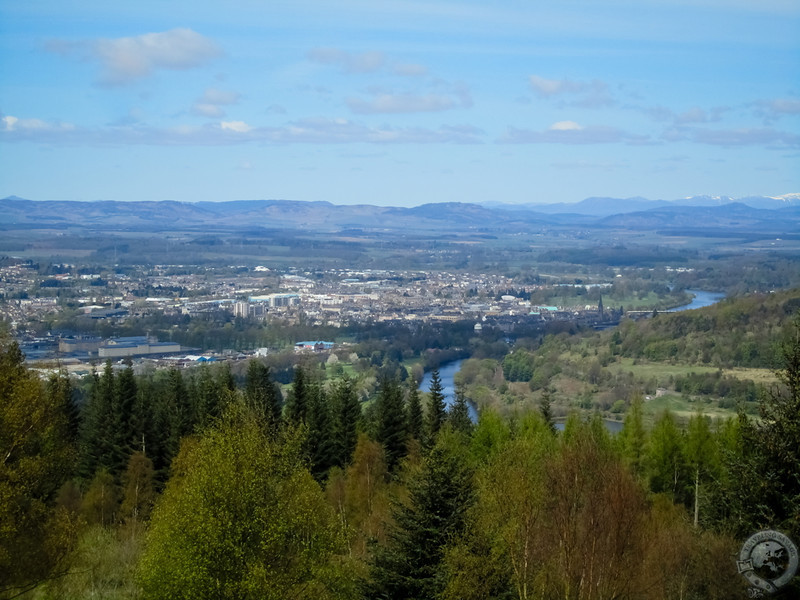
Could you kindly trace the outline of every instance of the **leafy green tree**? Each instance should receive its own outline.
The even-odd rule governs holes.
[[[438,369],[432,371],[429,393],[428,409],[426,415],[426,432],[428,444],[433,446],[436,437],[446,419],[446,407],[443,389]]]
[[[656,422],[650,435],[646,458],[651,490],[658,493],[668,493],[675,502],[684,502],[686,490],[690,480],[684,448],[684,436],[677,426],[672,415],[669,411],[665,411]]]
[[[136,452],[131,455],[125,472],[122,477],[122,503],[120,509],[121,517],[129,522],[135,523],[148,519],[156,498],[155,485],[155,475],[152,461],[140,452]]]
[[[478,463],[483,463],[490,460],[501,451],[511,438],[511,433],[508,423],[493,410],[481,410],[477,424],[471,437],[470,446],[471,454]]]
[[[467,512],[474,502],[473,470],[468,462],[468,454],[459,436],[443,432],[430,452],[423,460],[422,468],[408,484],[408,501],[397,505],[393,511],[395,526],[391,529],[388,546],[377,550],[372,568],[368,590],[369,598],[436,598],[443,591],[445,583],[443,560],[446,544],[464,531]]]
[[[397,382],[393,380],[384,380],[381,385],[377,402],[378,423],[377,440],[383,446],[385,454],[387,467],[390,472],[394,472],[402,458],[407,454],[407,428],[402,390]]]
[[[533,376],[533,357],[528,351],[519,349],[512,352],[505,357],[502,363],[503,372],[506,380],[515,382],[522,381],[530,381]]]
[[[689,421],[685,444],[685,451],[689,468],[692,474],[694,482],[693,489],[693,510],[695,527],[699,526],[700,510],[700,498],[701,484],[705,484],[708,479],[714,478],[718,470],[718,456],[717,447],[709,425],[708,418],[701,413],[693,416]]]
[[[119,490],[111,473],[102,466],[96,473],[85,494],[81,504],[81,513],[87,523],[105,526],[109,526],[118,520],[119,504]]]
[[[74,542],[75,525],[68,511],[57,509],[54,505],[57,493],[71,473],[74,459],[68,412],[63,394],[46,394],[36,376],[24,366],[24,357],[16,342],[0,343],[0,597],[17,595],[52,575]]]
[[[620,453],[626,464],[630,466],[634,473],[638,475],[642,474],[647,441],[647,436],[644,428],[642,414],[643,399],[639,393],[633,398],[628,412],[625,417],[622,429],[616,438]]]
[[[333,510],[328,506],[319,487],[304,466],[302,437],[292,433],[284,440],[276,440],[265,431],[254,416],[240,405],[231,404],[217,424],[205,431],[195,444],[186,444],[176,462],[176,471],[153,512],[148,540],[139,565],[139,579],[146,598],[229,598],[233,599],[348,598],[352,579],[332,559],[341,546],[342,540]]]

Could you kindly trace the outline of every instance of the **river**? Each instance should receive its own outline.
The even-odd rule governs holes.
[[[461,368],[463,359],[440,365],[439,372],[446,404],[449,407],[453,401],[455,393],[454,376]],[[701,308],[715,304],[725,297],[724,293],[695,290],[685,290],[694,296],[692,301],[688,304],[671,309],[665,312],[677,312]],[[432,372],[426,372],[419,386],[420,391],[429,392]],[[613,433],[619,432],[623,424],[618,421],[605,420],[606,427]],[[471,419],[476,423],[478,417],[477,410],[474,404],[470,401],[469,406]],[[563,428],[563,423],[557,423],[558,428]]]
[[[463,360],[457,360],[457,361],[446,363],[440,366],[439,373],[445,399],[445,403],[449,409],[453,401],[455,396],[454,376],[461,368]],[[428,392],[430,387],[431,382],[432,370],[425,373],[419,387],[419,391]],[[473,422],[477,422],[478,416],[476,407],[473,402],[468,401],[470,416]]]
[[[684,305],[671,309],[665,312],[678,312],[686,310],[690,310],[710,306],[720,301],[725,297],[724,293],[704,291],[702,290],[691,290],[687,289],[686,291],[694,296],[692,300],[689,304]]]

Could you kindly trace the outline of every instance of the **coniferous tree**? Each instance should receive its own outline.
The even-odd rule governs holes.
[[[422,409],[421,398],[416,382],[412,381],[408,391],[407,412],[408,432],[410,438],[421,442],[424,431],[424,417]]]
[[[307,443],[312,475],[319,481],[324,480],[330,468],[336,464],[336,447],[334,441],[332,416],[325,392],[318,386],[313,386],[310,391],[308,404],[307,421],[308,430]]]
[[[98,469],[102,467],[108,468],[113,462],[111,458],[111,448],[113,414],[112,410],[113,394],[113,374],[110,361],[106,365],[102,378],[95,371],[91,375],[91,383],[89,397],[83,411],[80,433],[78,471],[78,475],[87,481],[91,480]]]
[[[304,368],[298,364],[294,370],[293,384],[288,399],[286,409],[287,412],[286,416],[288,421],[295,425],[306,422],[309,402],[309,383]]]
[[[137,442],[133,428],[133,414],[137,399],[137,387],[132,368],[130,366],[116,376],[112,412],[112,426],[114,462],[112,474],[119,475],[124,469]]]
[[[264,417],[267,423],[274,427],[280,422],[281,406],[278,393],[270,376],[270,369],[260,361],[251,358],[248,367],[245,388],[245,397],[256,413]]]
[[[361,406],[355,391],[352,380],[345,376],[336,383],[333,390],[331,403],[335,411],[334,426],[334,438],[336,458],[335,465],[343,468],[350,464],[356,447],[362,415]]]
[[[232,373],[230,363],[226,362],[219,367],[217,375],[217,382],[222,391],[235,392],[236,390],[236,383]]]
[[[424,461],[421,470],[409,483],[409,495],[407,503],[396,505],[393,511],[395,525],[391,531],[388,546],[378,550],[374,560],[368,592],[370,598],[437,598],[444,588],[445,580],[442,564],[443,552],[447,543],[464,531],[467,512],[474,502],[473,473],[467,461],[468,452],[456,436],[442,433]]]
[[[544,389],[539,404],[539,412],[553,435],[557,431],[552,412],[552,402],[549,389]]]
[[[203,426],[207,425],[220,414],[220,410],[222,391],[222,384],[215,379],[210,368],[206,365],[202,365],[199,369],[195,369],[191,379],[193,388],[191,392],[196,412],[196,416],[198,425]]]
[[[389,471],[393,472],[407,451],[407,429],[402,391],[397,382],[393,380],[383,380],[377,401],[378,421],[377,441],[382,444],[386,457],[386,463]]]
[[[47,385],[47,390],[51,403],[55,406],[59,406],[63,407],[63,411],[66,418],[65,425],[65,433],[70,443],[75,444],[78,440],[80,428],[80,412],[73,396],[73,388],[68,373],[63,370],[56,374],[52,375],[48,380]]]
[[[429,397],[428,410],[426,416],[426,432],[428,444],[433,446],[436,437],[446,418],[446,407],[443,389],[438,369],[432,371],[431,382],[429,388]]]
[[[177,454],[181,439],[193,431],[194,421],[194,412],[191,407],[181,372],[173,367],[168,371],[159,396],[159,408],[155,425],[156,431],[160,433],[163,441],[160,449],[162,453],[160,462],[154,458],[154,464],[162,469],[168,467],[173,457]]]
[[[448,415],[448,421],[453,430],[469,436],[472,433],[473,425],[469,412],[469,408],[464,390],[459,386],[455,393],[455,398],[450,408]]]

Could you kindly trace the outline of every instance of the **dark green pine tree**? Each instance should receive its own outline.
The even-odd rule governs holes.
[[[105,364],[103,376],[98,376],[96,372],[92,372],[89,398],[83,411],[79,445],[78,475],[87,481],[91,480],[98,469],[102,467],[109,469],[113,463],[112,428],[113,414],[114,376],[110,361]]]
[[[309,458],[311,465],[311,474],[319,481],[324,481],[331,467],[336,464],[337,454],[334,440],[333,421],[327,395],[319,386],[313,386],[309,389],[308,400],[308,409],[306,418],[308,430],[307,443]]]
[[[350,464],[357,443],[358,433],[361,426],[362,415],[361,406],[352,382],[348,377],[344,376],[335,385],[332,394],[332,400],[331,404],[335,413],[334,420],[335,465],[343,468]]]
[[[539,411],[544,421],[551,433],[555,434],[557,430],[552,412],[552,402],[549,389],[544,389],[539,404]]]
[[[245,388],[245,398],[250,406],[273,427],[279,425],[281,414],[281,404],[279,394],[270,376],[270,369],[260,361],[251,358],[248,367]]]
[[[47,392],[51,400],[53,405],[62,407],[65,417],[65,436],[70,444],[76,444],[79,438],[80,424],[80,412],[73,396],[73,388],[69,376],[63,369],[57,374],[51,375],[47,383]]]
[[[422,409],[421,398],[419,391],[413,379],[409,388],[407,404],[407,420],[409,437],[422,443],[424,432],[424,418]]]
[[[407,454],[407,428],[402,390],[396,380],[387,379],[382,382],[377,402],[378,421],[377,440],[383,446],[386,458],[386,462],[389,472],[394,472],[399,462]]]
[[[307,379],[305,371],[302,366],[297,365],[294,370],[293,385],[288,397],[286,408],[286,417],[288,422],[294,425],[298,425],[302,423],[306,423],[309,404],[309,383]]]
[[[180,371],[171,367],[164,383],[163,399],[166,430],[164,463],[167,467],[178,451],[181,439],[192,432],[194,427],[194,411],[189,401],[189,397]]]
[[[226,362],[219,366],[217,374],[217,382],[221,391],[236,392],[236,383],[232,373],[230,363]]]
[[[133,414],[137,399],[137,385],[132,368],[130,366],[118,374],[115,379],[114,393],[112,411],[112,439],[114,458],[114,465],[110,472],[117,477],[125,470],[130,456],[135,449],[136,445],[135,433],[133,429]]]
[[[428,409],[426,417],[426,433],[428,445],[432,446],[435,442],[436,437],[446,419],[446,409],[445,398],[438,368],[432,372],[431,381],[429,388],[429,398]]]
[[[437,598],[443,590],[445,581],[442,564],[443,550],[447,543],[464,531],[467,512],[474,502],[473,472],[467,461],[468,454],[461,437],[443,431],[438,437],[436,444],[425,458],[421,470],[409,483],[409,494],[407,503],[396,504],[393,511],[395,525],[390,531],[390,543],[376,552],[371,571],[371,579],[367,586],[367,598],[428,599]]]
[[[139,378],[137,384],[137,393],[135,401],[132,407],[130,422],[131,431],[132,449],[136,452],[140,452],[146,456],[150,456],[154,449],[155,438],[155,433],[153,430],[153,408],[151,402],[152,395],[151,388],[152,382],[147,379]]]
[[[453,430],[466,435],[471,435],[473,427],[473,423],[470,417],[466,395],[461,387],[456,387],[455,398],[450,408],[448,416],[448,421]]]
[[[195,369],[192,380],[193,386],[192,395],[196,413],[197,425],[206,426],[221,414],[226,395],[227,385],[227,375],[223,367],[222,372],[222,377],[216,378],[209,365],[202,365],[199,369]]]

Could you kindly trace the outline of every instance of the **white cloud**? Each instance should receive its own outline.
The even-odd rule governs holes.
[[[347,100],[347,105],[354,113],[361,114],[429,112],[452,109],[456,104],[452,98],[445,96],[431,94],[427,95],[399,94],[378,94],[367,100],[352,98]]]
[[[470,91],[466,85],[460,82],[450,83],[440,80],[436,80],[424,86],[432,91],[426,93],[408,92],[398,93],[379,87],[371,88],[367,90],[372,96],[366,99],[350,97],[345,102],[352,112],[359,114],[388,114],[430,112],[442,111],[457,108],[467,108],[473,106]]]
[[[654,120],[659,122],[670,121],[676,126],[680,126],[698,123],[705,123],[719,121],[724,113],[729,110],[727,107],[715,107],[709,110],[698,107],[692,107],[682,112],[678,113],[668,108],[661,106],[652,107],[639,109]]]
[[[221,121],[220,124],[221,129],[225,131],[232,131],[238,133],[246,133],[250,132],[253,128],[245,122],[241,121]]]
[[[56,123],[52,123],[36,118],[20,118],[9,115],[0,118],[1,127],[0,131],[9,132],[13,132],[22,136],[29,134],[57,132],[70,132],[75,129],[74,125],[62,122]]]
[[[783,117],[788,116],[800,115],[800,98],[788,97],[790,98],[780,98],[765,100],[760,100],[752,104],[755,108],[755,114],[763,118],[766,125],[774,121]]]
[[[379,52],[349,53],[337,48],[314,48],[307,55],[310,60],[321,64],[338,66],[347,73],[367,73],[376,71],[383,67],[385,63],[385,57],[383,53]]]
[[[225,113],[222,106],[236,104],[239,100],[240,94],[234,92],[221,90],[213,88],[207,88],[203,95],[192,107],[192,112],[196,115],[213,118],[223,117]]]
[[[725,147],[748,146],[762,146],[780,148],[800,148],[800,135],[767,127],[758,128],[718,129],[696,128],[671,129],[663,133],[662,138],[669,141],[690,141],[695,143]]]
[[[124,85],[149,76],[159,69],[182,70],[199,67],[222,54],[221,50],[214,41],[190,29],[184,28],[176,28],[165,32],[149,33],[138,36],[109,39],[101,39],[89,42],[73,42],[57,40],[50,41],[46,46],[49,50],[68,55],[78,54],[81,58],[99,62],[102,70],[99,80],[102,85],[115,86]]]
[[[549,130],[554,131],[559,131],[580,130],[584,128],[574,121],[561,121],[555,123],[550,126]]]
[[[497,142],[502,143],[538,144],[542,143],[575,144],[581,145],[588,144],[600,144],[621,143],[638,145],[651,143],[648,137],[628,133],[618,128],[605,126],[588,126],[584,127],[572,121],[564,121],[553,124],[549,129],[539,131],[509,127]]]
[[[562,98],[561,105],[574,106],[586,108],[597,108],[614,104],[614,100],[608,92],[608,85],[600,80],[584,81],[575,81],[567,79],[548,79],[533,74],[529,78],[529,83],[535,95],[544,99]],[[568,101],[562,99],[565,98],[573,98]]]
[[[536,94],[542,97],[549,97],[560,94],[567,93],[577,93],[583,91],[585,86],[581,83],[568,80],[567,79],[559,80],[546,79],[536,75],[532,75],[529,79],[531,86]]]
[[[225,114],[224,110],[219,106],[215,104],[199,103],[195,103],[192,108],[192,112],[197,115],[200,116],[212,118],[218,118],[224,116]]]
[[[254,127],[242,121],[222,121],[217,124],[207,124],[203,126],[183,125],[164,129],[136,126],[110,127],[99,129],[81,129],[50,125],[37,129],[30,128],[34,121],[4,117],[0,122],[0,141],[12,142],[29,141],[40,143],[105,146],[136,145],[161,146],[218,146],[259,142],[281,144],[349,144],[358,143],[381,144],[469,144],[482,143],[485,132],[470,125],[444,125],[437,128],[414,128],[372,127],[346,119],[332,119],[322,118],[298,120],[279,127]],[[20,129],[24,121],[28,129]]]

